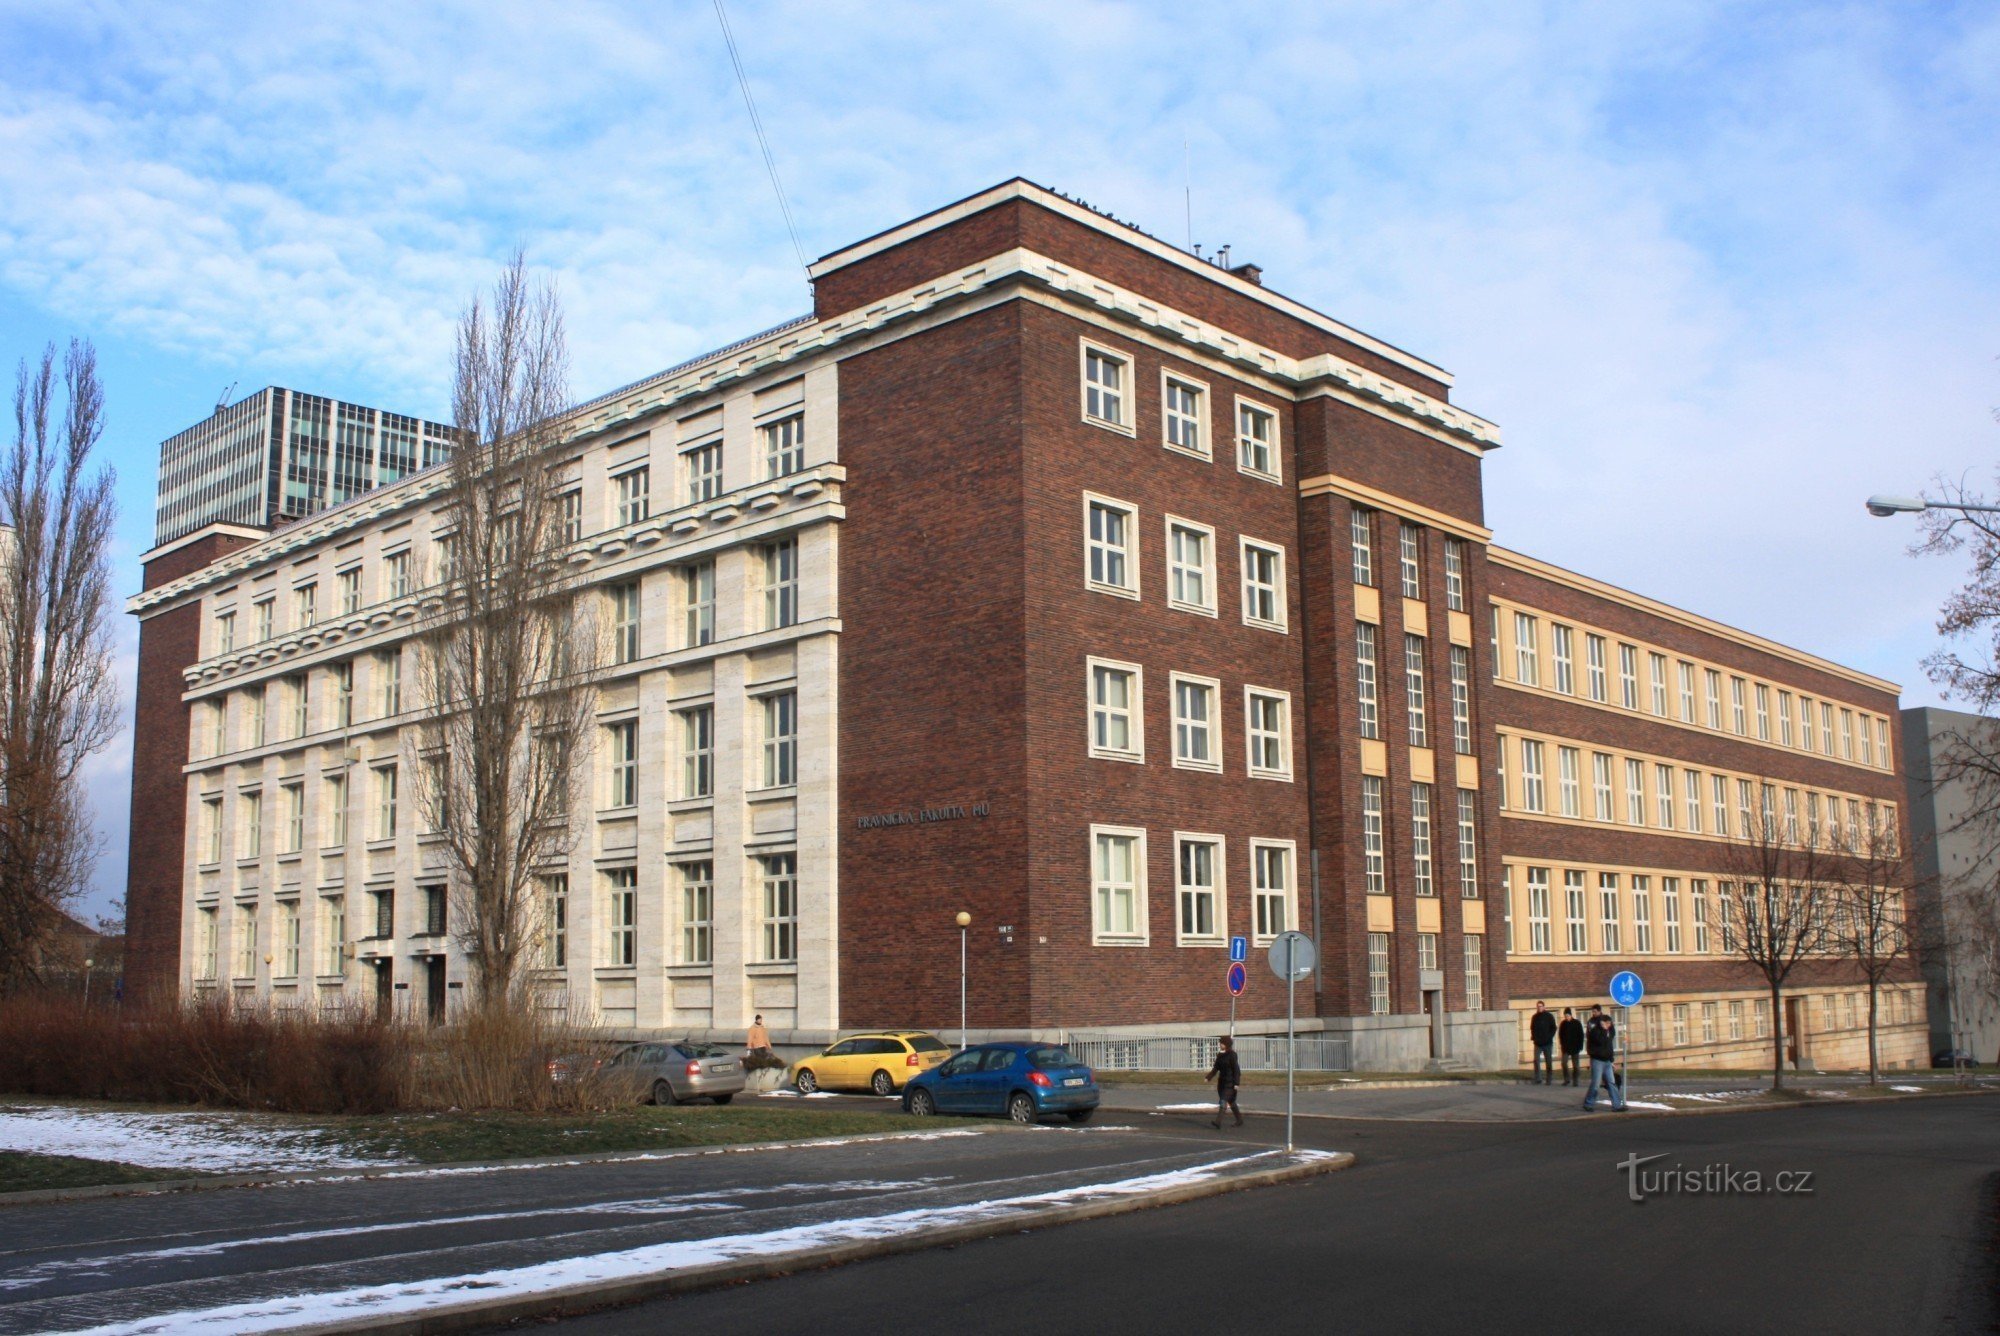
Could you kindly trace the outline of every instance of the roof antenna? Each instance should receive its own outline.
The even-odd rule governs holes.
[[[238,382],[232,381],[220,394],[216,403],[215,412],[220,413],[228,406],[230,398]]]
[[[796,256],[810,283],[810,267],[800,242],[791,208],[782,186],[769,143],[752,95],[722,0],[714,0],[714,5],[730,57]]]

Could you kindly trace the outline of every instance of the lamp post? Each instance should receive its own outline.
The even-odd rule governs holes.
[[[961,941],[961,1050],[967,1047],[967,950],[968,930],[973,917],[968,912],[959,911],[955,920],[960,929]]]
[[[84,1001],[87,1007],[91,989],[92,976],[91,972],[94,966],[94,958],[87,958],[83,961],[86,971],[86,986],[84,996]]]
[[[2000,505],[1936,502],[1920,496],[1904,496],[1888,494],[1878,494],[1867,499],[1864,505],[1871,516],[1886,518],[1905,513],[1920,513],[1934,508],[1955,511],[1993,513],[2000,512]]]

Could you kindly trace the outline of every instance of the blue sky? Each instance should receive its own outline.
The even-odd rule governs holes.
[[[1180,242],[1191,182],[1194,240],[1262,264],[1272,286],[1454,370],[1457,402],[1502,424],[1508,444],[1487,463],[1489,519],[1505,543],[1904,682],[1909,704],[1936,700],[1918,666],[1953,567],[1905,557],[1909,526],[1867,519],[1860,498],[1993,465],[2000,398],[2000,11],[1988,5],[1534,4],[797,3],[732,0],[730,15],[810,255],[1011,176],[1024,174]],[[707,0],[631,5],[181,6],[0,0],[0,352],[12,359],[77,332],[101,349],[123,508],[116,575],[129,591],[150,536],[157,443],[205,414],[224,388],[279,383],[428,416],[443,415],[453,316],[517,244],[561,284],[583,397],[805,311],[808,302]],[[107,845],[95,910],[122,888],[129,740],[120,739],[92,776]]]

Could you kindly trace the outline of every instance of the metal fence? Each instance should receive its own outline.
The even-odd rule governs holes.
[[[1220,1046],[1216,1037],[1114,1037],[1072,1032],[1066,1046],[1081,1061],[1099,1070],[1187,1071],[1204,1072],[1212,1063]],[[1312,1032],[1296,1037],[1296,1069],[1312,1071],[1351,1071],[1350,1038]],[[1236,1039],[1236,1051],[1242,1070],[1284,1071],[1286,1064],[1286,1041],[1283,1035],[1239,1035]]]

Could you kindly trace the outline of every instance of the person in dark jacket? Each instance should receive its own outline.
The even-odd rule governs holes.
[[[1217,1115],[1211,1126],[1221,1129],[1224,1111],[1234,1114],[1234,1126],[1243,1126],[1244,1120],[1237,1103],[1237,1095],[1240,1084],[1240,1063],[1233,1049],[1233,1037],[1223,1037],[1220,1041],[1220,1048],[1204,1079],[1215,1079],[1217,1083],[1218,1106]]]
[[[1583,1051],[1585,1040],[1584,1026],[1575,1016],[1572,1008],[1565,1007],[1558,1031],[1558,1041],[1562,1057],[1563,1085],[1574,1087],[1580,1082],[1580,1055]]]
[[[1547,1010],[1545,1003],[1537,1001],[1530,1023],[1530,1036],[1533,1047],[1534,1083],[1554,1083],[1553,1043],[1556,1035],[1557,1025],[1555,1016]]]
[[[1624,1091],[1618,1080],[1615,1061],[1617,1054],[1615,1023],[1600,1012],[1594,1015],[1585,1036],[1586,1051],[1590,1060],[1589,1086],[1582,1107],[1587,1111],[1594,1111],[1599,1082],[1610,1092],[1613,1112],[1624,1112],[1626,1107]]]

